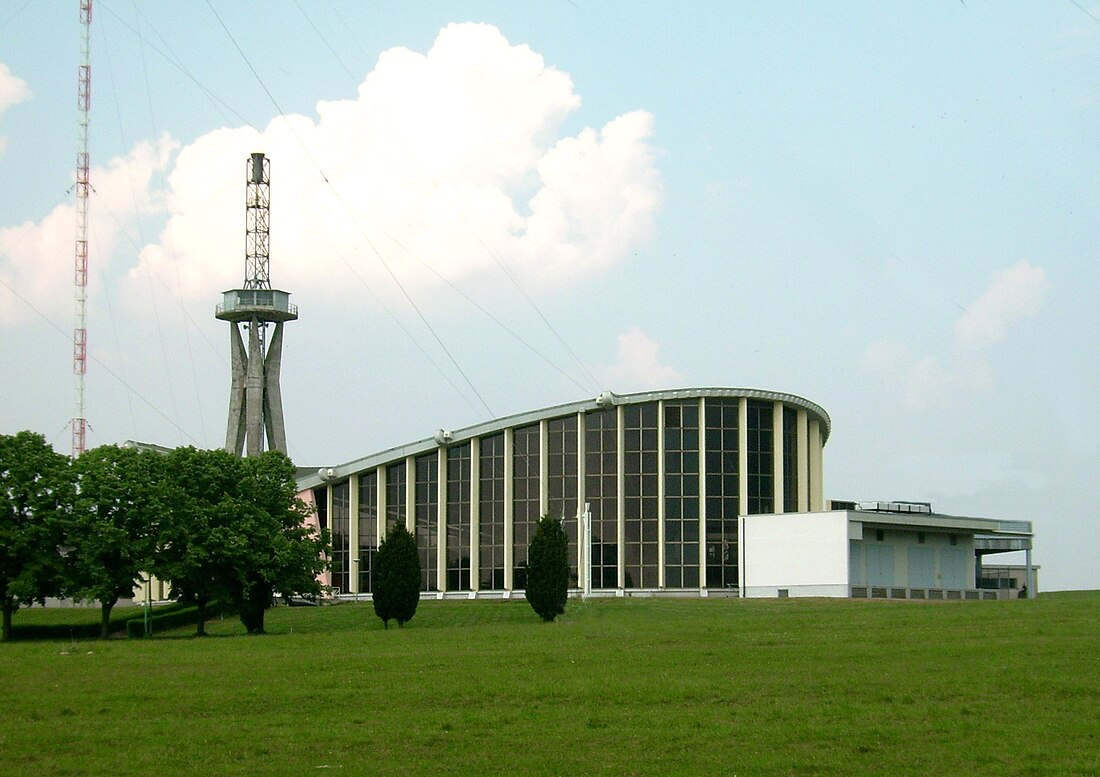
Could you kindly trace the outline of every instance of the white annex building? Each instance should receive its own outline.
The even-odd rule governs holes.
[[[400,521],[415,535],[420,554],[423,595],[444,598],[509,597],[524,589],[528,544],[539,516],[548,513],[563,519],[570,541],[570,572],[574,593],[600,595],[672,595],[761,597],[812,596],[933,599],[977,599],[1036,592],[1031,523],[936,514],[928,504],[906,502],[828,503],[823,494],[823,450],[830,433],[830,418],[820,406],[795,395],[751,389],[698,388],[622,395],[607,392],[594,399],[521,414],[430,437],[338,466],[306,471],[299,479],[300,496],[315,507],[318,522],[331,530],[334,549],[329,583],[337,596],[370,594],[372,562],[387,528]],[[1026,561],[1011,590],[983,572],[985,555],[1023,550]]]

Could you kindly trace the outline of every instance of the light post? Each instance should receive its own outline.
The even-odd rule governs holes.
[[[582,539],[580,544],[582,549],[582,599],[586,600],[591,594],[591,520],[590,503],[586,501],[584,511],[582,515]]]
[[[146,585],[146,597],[144,612],[144,633],[145,637],[151,637],[151,600],[152,578],[151,574],[147,574]]]

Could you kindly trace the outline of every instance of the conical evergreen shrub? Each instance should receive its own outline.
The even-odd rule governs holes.
[[[537,614],[545,621],[551,621],[564,612],[568,591],[568,539],[562,521],[549,515],[544,515],[538,522],[536,532],[529,545],[525,596]]]
[[[388,629],[388,620],[395,619],[400,627],[413,618],[419,601],[421,576],[421,568],[415,538],[402,524],[395,524],[387,533],[379,548],[372,573],[372,592],[374,611]]]

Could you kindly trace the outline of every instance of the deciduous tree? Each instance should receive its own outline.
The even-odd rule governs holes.
[[[165,455],[166,490],[171,507],[170,514],[158,534],[154,559],[154,571],[160,578],[171,581],[173,597],[195,603],[198,609],[197,636],[205,635],[206,606],[219,599],[227,601],[232,599],[235,557],[241,553],[240,547],[248,541],[237,528],[240,509],[235,496],[241,476],[240,459],[222,450],[204,450],[184,446]]]
[[[272,605],[273,593],[315,595],[322,590],[317,576],[324,568],[329,550],[328,532],[316,530],[306,524],[307,507],[297,499],[293,463],[282,453],[271,451],[256,457],[238,458],[224,451],[177,448],[164,458],[171,485],[171,514],[160,534],[156,556],[157,574],[172,582],[173,595],[194,601],[199,609],[198,634],[203,636],[206,606],[217,599],[236,607],[248,633],[263,633],[265,612]]]
[[[98,600],[101,610],[101,637],[108,637],[111,610],[119,598],[129,597],[141,574],[151,568],[156,531],[167,505],[161,455],[153,452],[108,445],[85,452],[73,464],[76,492],[75,501],[66,521],[65,593],[76,600]]]
[[[70,502],[72,493],[67,457],[55,452],[40,434],[24,431],[13,435],[0,435],[0,602],[2,606],[2,640],[10,640],[12,615],[18,607],[39,601],[58,592],[61,566],[62,512]]]
[[[309,509],[296,497],[295,469],[289,458],[277,451],[269,451],[259,456],[241,459],[242,473],[238,495],[240,510],[237,528],[244,542],[238,545],[234,565],[233,597],[241,619],[249,633],[264,633],[264,613],[272,604],[273,593],[313,596],[322,593],[318,576],[325,566],[325,556],[331,553],[327,530],[318,531],[304,523]]]

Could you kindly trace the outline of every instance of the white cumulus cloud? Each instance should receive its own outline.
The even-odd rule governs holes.
[[[55,206],[43,219],[0,229],[0,309],[0,324],[17,324],[34,317],[36,311],[56,320],[72,310],[74,275],[76,214],[74,196],[69,202]],[[117,250],[123,237],[134,238],[129,233],[139,217],[163,209],[151,186],[155,175],[168,161],[173,146],[166,138],[157,144],[143,142],[134,147],[128,155],[111,159],[105,167],[92,166],[90,177],[94,191],[89,201],[89,294],[97,295],[103,278],[118,260]]]
[[[968,350],[981,350],[1002,341],[1013,323],[1036,313],[1049,286],[1044,269],[1023,261],[1013,266],[997,272],[987,290],[966,308],[966,314],[955,323],[955,334],[957,345]]]
[[[632,326],[628,331],[618,336],[617,358],[614,364],[597,370],[597,374],[606,388],[615,391],[630,391],[643,389],[671,388],[682,382],[682,375],[672,366],[661,363],[658,357],[659,344],[651,339],[638,326]]]
[[[0,63],[0,115],[8,108],[27,99],[31,96],[30,89],[25,81],[12,74],[8,65]],[[0,134],[0,155],[4,152],[7,141],[4,136]]]
[[[31,92],[26,82],[12,73],[7,65],[0,63],[0,113],[9,107],[25,100],[31,96]]]
[[[316,118],[298,115],[277,118],[259,132],[249,128],[223,128],[205,135],[181,150],[169,179],[168,221],[157,242],[144,247],[134,278],[147,271],[178,277],[182,295],[207,300],[213,290],[238,286],[243,276],[243,193],[247,154],[262,150],[271,160],[271,269],[273,285],[300,293],[324,294],[327,305],[361,301],[365,289],[393,286],[381,258],[408,289],[437,284],[436,274],[467,287],[482,280],[499,283],[501,266],[532,289],[561,287],[613,265],[650,236],[661,191],[651,149],[652,117],[641,110],[612,118],[601,127],[562,137],[561,122],[581,104],[568,75],[551,67],[527,46],[510,44],[497,28],[483,24],[455,24],[444,28],[426,54],[396,47],[383,53],[352,99],[319,102]]]
[[[945,357],[914,354],[908,347],[893,340],[882,340],[871,343],[864,351],[863,367],[899,391],[906,406],[917,409],[935,404],[953,395],[977,395],[989,391],[995,383],[994,371],[988,360],[988,352],[1007,337],[1012,327],[1038,312],[1049,286],[1045,270],[1026,261],[995,273],[987,289],[964,309],[964,313],[955,323],[952,341]]]

